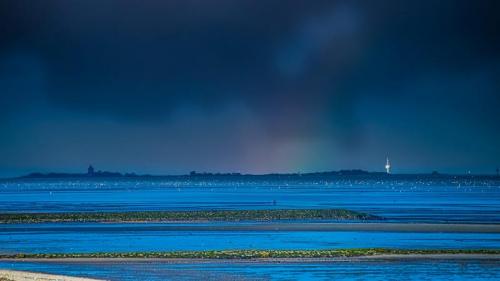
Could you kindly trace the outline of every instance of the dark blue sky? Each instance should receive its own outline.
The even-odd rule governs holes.
[[[0,176],[11,176],[33,171],[83,171],[90,162],[100,169],[160,174],[185,173],[191,170],[254,173],[335,170],[349,168],[383,170],[386,154],[391,158],[395,172],[429,172],[433,170],[454,173],[493,173],[500,164],[500,1],[490,1],[272,1],[126,1],[49,1],[4,0],[0,4]]]

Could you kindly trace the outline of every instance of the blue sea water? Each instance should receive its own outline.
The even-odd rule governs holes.
[[[209,250],[250,249],[322,249],[345,248],[388,248],[411,249],[427,248],[436,249],[478,249],[483,248],[500,249],[500,233],[486,233],[392,232],[366,231],[188,231],[164,230],[162,224],[96,224],[92,223],[76,224],[59,223],[57,224],[15,225],[0,225],[0,253],[65,253],[78,252],[87,253],[104,251],[109,252],[156,251]]]
[[[176,264],[157,262],[134,262],[122,263],[110,262],[92,263],[14,262],[0,262],[0,268],[22,270],[98,278],[109,280],[135,281],[140,280],[156,281],[167,280],[302,280],[393,280],[500,280],[500,261],[492,261],[464,260],[458,261],[430,261],[412,260],[395,262],[379,261],[347,262],[295,263],[229,263],[217,262]]]
[[[241,182],[221,181],[103,180],[97,181],[66,180],[0,181],[0,212],[77,212],[159,210],[246,209],[319,208],[343,208],[366,212],[385,217],[387,222],[475,223],[500,224],[500,182],[456,180],[436,181],[304,181]],[[39,224],[0,224],[0,253],[111,252],[227,249],[312,249],[377,247],[455,249],[500,248],[500,233],[430,233],[358,231],[176,231],[163,228],[164,224],[43,223]],[[420,261],[299,263],[212,263],[172,264],[156,262],[130,263],[94,263],[0,262],[0,268],[19,269],[84,276],[99,277],[114,280],[405,280],[498,280],[500,276],[500,262],[471,260],[461,261]]]
[[[500,223],[500,182],[491,180],[475,181],[471,180],[405,181],[344,180],[340,181],[245,181],[241,182],[223,181],[174,181],[152,180],[102,180],[98,181],[70,180],[29,180],[25,181],[10,181],[0,182],[0,212],[54,212],[99,211],[168,210],[233,209],[331,208],[342,208],[366,212],[399,221],[425,221],[436,222],[447,221]]]

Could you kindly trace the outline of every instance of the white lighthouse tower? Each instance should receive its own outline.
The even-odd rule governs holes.
[[[387,175],[388,174],[390,174],[390,172],[391,167],[390,162],[388,156],[386,159],[386,163],[385,167]]]

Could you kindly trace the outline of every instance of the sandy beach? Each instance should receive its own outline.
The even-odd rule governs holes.
[[[13,270],[0,270],[0,281],[103,281],[105,280],[77,277],[62,275],[58,275],[48,274],[36,272],[23,271]]]

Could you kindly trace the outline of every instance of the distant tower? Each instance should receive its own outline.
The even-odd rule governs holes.
[[[388,156],[386,159],[386,163],[385,167],[387,175],[388,174],[390,174],[390,172],[391,167],[390,162]]]
[[[94,174],[94,167],[93,169],[92,165],[89,165],[88,169],[88,173],[86,173],[90,176],[93,176]]]

